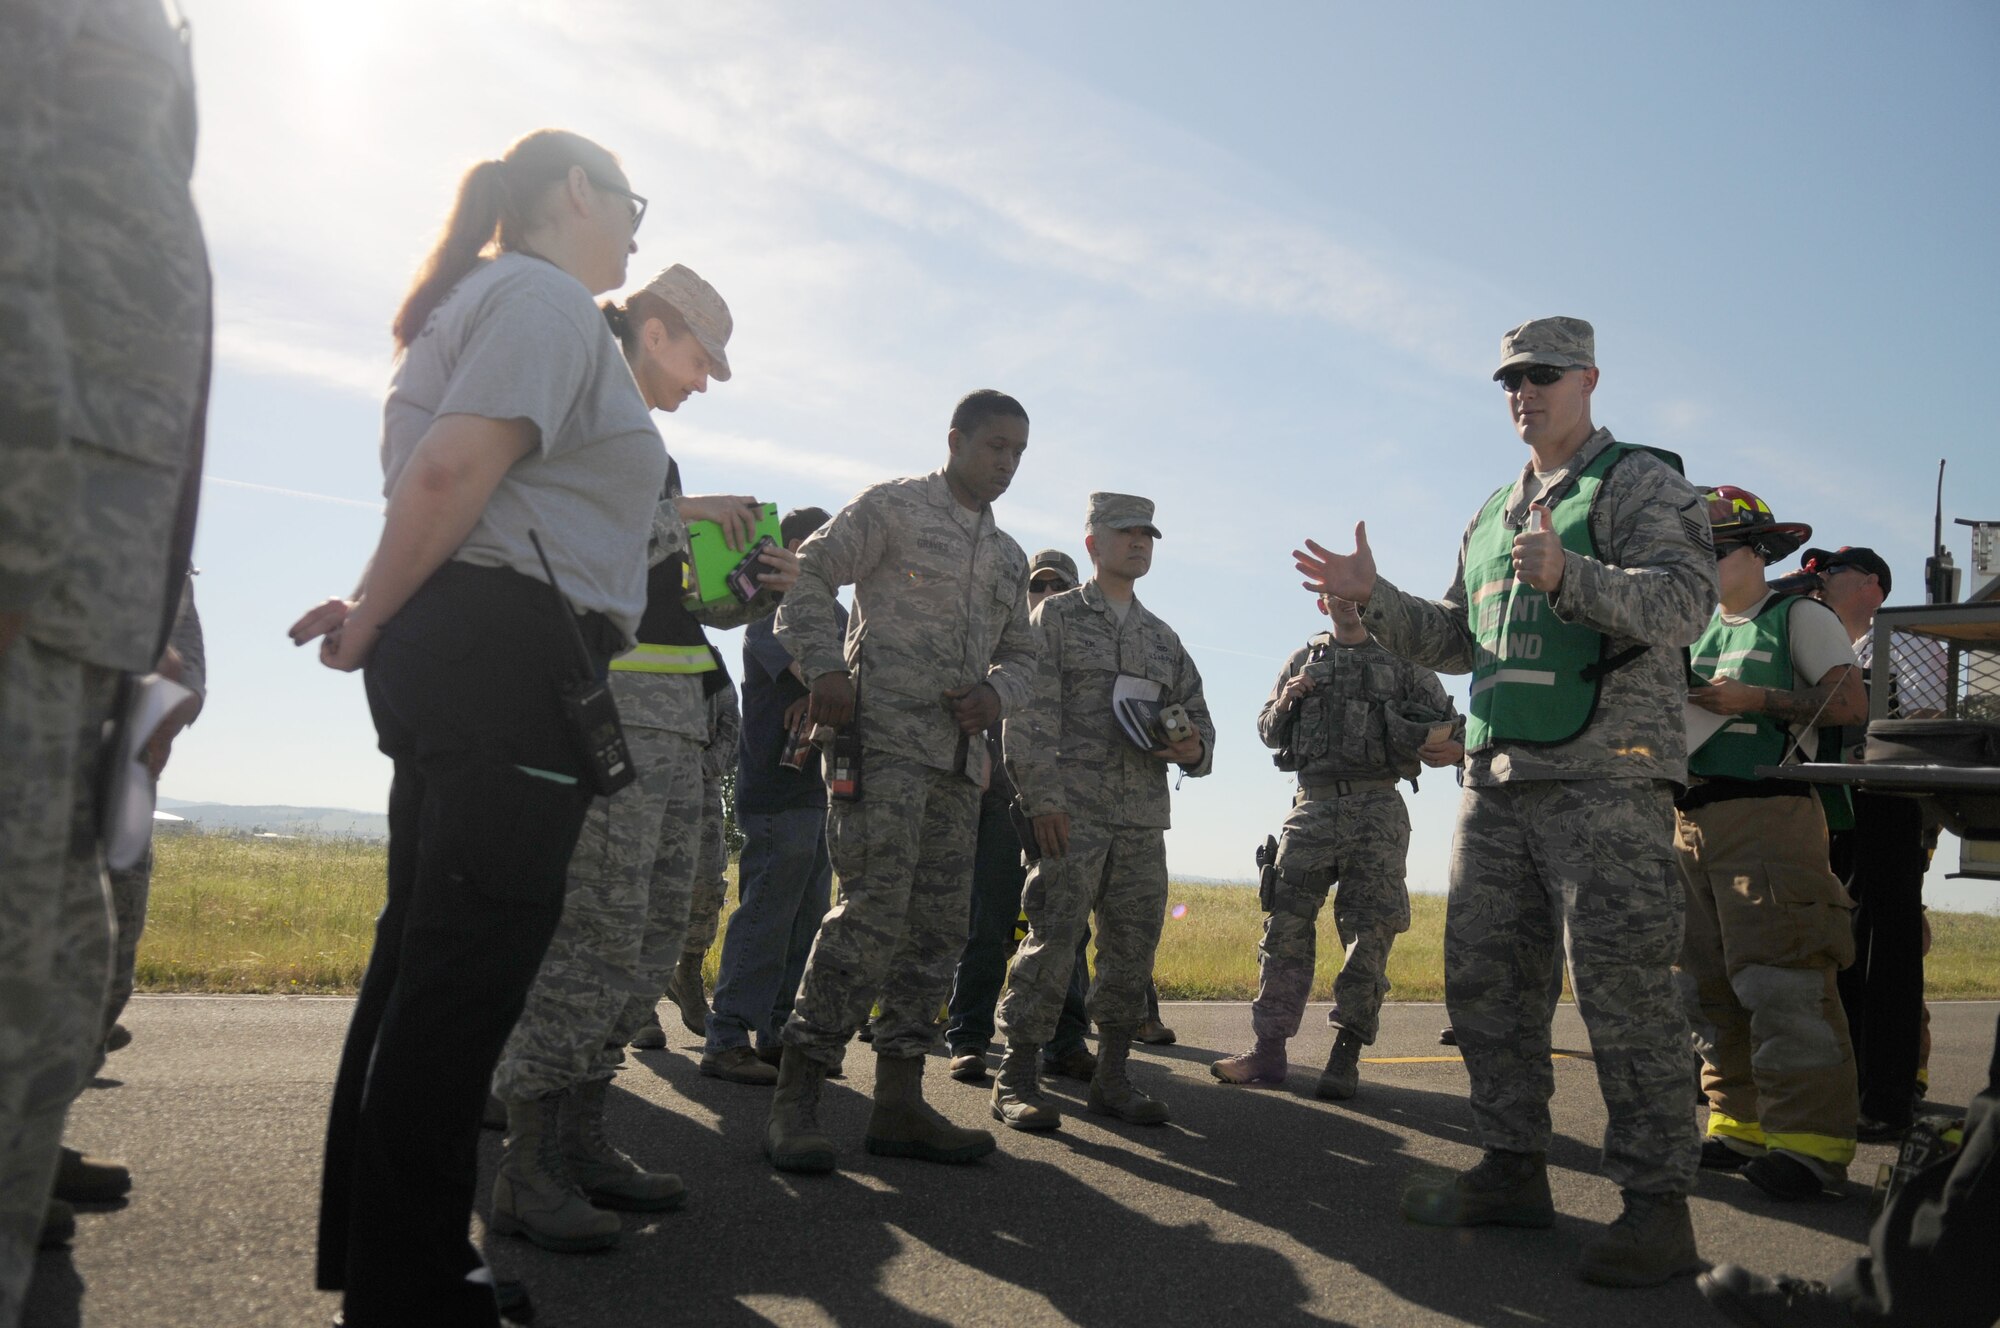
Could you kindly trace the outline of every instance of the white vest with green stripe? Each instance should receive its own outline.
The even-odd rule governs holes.
[[[1560,744],[1582,732],[1595,712],[1601,677],[1641,654],[1643,647],[1609,655],[1609,639],[1593,629],[1558,619],[1545,593],[1516,578],[1512,562],[1512,544],[1519,531],[1506,525],[1504,518],[1513,485],[1496,490],[1483,508],[1468,540],[1465,558],[1468,621],[1476,643],[1466,740],[1467,751],[1477,752],[1499,742],[1539,745]],[[1565,549],[1594,559],[1600,556],[1589,526],[1590,512],[1606,476],[1634,451],[1652,451],[1679,469],[1678,459],[1649,448],[1614,442],[1557,491],[1550,505],[1552,527]]]

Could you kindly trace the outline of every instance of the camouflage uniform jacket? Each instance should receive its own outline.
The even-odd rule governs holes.
[[[801,578],[780,607],[774,632],[809,681],[846,668],[855,672],[860,736],[865,747],[905,756],[937,770],[959,766],[962,736],[940,694],[982,680],[998,693],[1004,717],[1026,701],[1038,648],[1026,606],[1027,558],[1016,542],[996,526],[989,504],[973,513],[959,505],[942,471],[870,486],[800,547]],[[856,587],[844,648],[834,612],[836,593],[845,584]]]
[[[621,718],[624,722],[666,731],[705,744],[710,736],[710,711],[700,674],[662,674],[613,671],[613,687]],[[682,494],[677,471],[671,468],[667,489],[655,510],[648,546],[648,567],[656,566],[676,554],[687,554],[691,548],[688,530],[677,504]],[[732,597],[694,611],[703,626],[724,630],[748,624],[775,611],[778,596],[763,591],[746,604]]]
[[[186,38],[161,7],[59,0],[12,0],[0,8],[0,329],[0,463],[0,612],[26,614],[26,636],[67,656],[118,670],[145,673],[156,663],[169,599],[176,517],[201,394],[210,313],[207,257],[189,186],[196,138],[193,84]]]
[[[1451,705],[1435,673],[1398,657],[1369,638],[1354,646],[1340,645],[1330,633],[1322,633],[1289,657],[1258,715],[1258,733],[1265,746],[1280,750],[1290,745],[1301,763],[1295,772],[1302,784],[1347,779],[1398,779],[1387,722],[1387,707],[1400,702],[1415,703],[1443,716]],[[1302,672],[1314,673],[1317,685],[1286,710],[1279,710],[1279,697],[1288,683]],[[1310,659],[1317,649],[1320,660]]]
[[[1125,734],[1112,710],[1113,683],[1121,673],[1161,683],[1161,703],[1183,703],[1205,746],[1201,762],[1186,773],[1200,778],[1212,770],[1215,729],[1204,699],[1200,674],[1174,630],[1134,598],[1121,624],[1094,579],[1083,586],[1045,599],[1032,617],[1043,635],[1032,700],[1007,720],[1003,739],[1008,771],[1018,789],[1022,809],[1029,817],[1061,812],[1100,825],[1166,829],[1171,824],[1167,763],[1138,749]]]
[[[1522,780],[1686,780],[1683,648],[1706,628],[1720,597],[1709,524],[1693,488],[1660,459],[1638,451],[1626,457],[1603,482],[1588,522],[1602,561],[1567,551],[1563,579],[1549,602],[1558,618],[1604,633],[1614,651],[1638,644],[1652,648],[1602,679],[1594,712],[1585,730],[1567,742],[1547,746],[1507,741],[1466,757],[1464,783],[1475,788]],[[1362,617],[1365,626],[1387,649],[1438,672],[1462,674],[1473,670],[1475,645],[1467,613],[1464,538],[1456,576],[1441,601],[1412,596],[1379,576]],[[1539,492],[1531,463],[1523,468],[1503,517],[1508,527],[1522,528],[1532,492]],[[1600,427],[1549,485],[1554,488],[1616,441]]]

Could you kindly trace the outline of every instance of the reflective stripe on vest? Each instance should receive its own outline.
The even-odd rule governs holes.
[[[616,671],[675,674],[699,674],[714,670],[718,665],[708,645],[655,645],[642,643],[611,660],[610,669]]]
[[[1464,573],[1468,622],[1474,638],[1475,659],[1465,748],[1474,753],[1501,741],[1543,745],[1566,742],[1582,731],[1594,713],[1607,643],[1602,633],[1558,619],[1544,592],[1514,578],[1512,544],[1519,531],[1504,524],[1511,485],[1496,491],[1482,510],[1467,543]],[[1615,442],[1589,464],[1555,501],[1551,523],[1565,550],[1594,558],[1599,555],[1589,528],[1589,515],[1605,476],[1637,446]]]
[[[1753,687],[1787,690],[1793,687],[1793,668],[1789,647],[1789,607],[1796,596],[1771,595],[1751,621],[1730,625],[1719,611],[1691,649],[1690,667],[1695,675],[1707,681],[1726,676]],[[1779,764],[1790,742],[1790,733],[1766,714],[1746,714],[1733,717],[1689,756],[1689,773],[1706,778],[1756,779],[1757,766]]]

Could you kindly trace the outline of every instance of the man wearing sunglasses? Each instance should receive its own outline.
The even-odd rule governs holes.
[[[1803,1201],[1839,1184],[1855,1151],[1856,1070],[1834,975],[1854,958],[1848,897],[1827,864],[1827,821],[1812,785],[1758,774],[1761,769],[1820,757],[1819,730],[1865,719],[1866,703],[1855,654],[1838,617],[1822,603],[1767,587],[1766,566],[1790,555],[1811,533],[1809,525],[1779,522],[1760,498],[1729,485],[1706,494],[1723,596],[1714,620],[1690,651],[1689,705],[1715,719],[1690,721],[1690,788],[1677,801],[1677,848],[1688,896],[1687,929],[1679,968],[1691,1005],[1709,1112],[1702,1167],[1739,1172],[1774,1199]]]
[[[1687,1086],[1692,1068],[1688,1027],[1671,972],[1682,943],[1685,901],[1673,858],[1674,790],[1686,780],[1683,654],[1712,616],[1718,585],[1707,515],[1673,459],[1620,441],[1591,421],[1591,400],[1599,379],[1590,324],[1556,316],[1527,322],[1505,334],[1498,370],[1512,424],[1532,453],[1517,478],[1488,497],[1464,535],[1455,581],[1440,600],[1418,598],[1378,576],[1363,524],[1348,556],[1311,542],[1294,557],[1309,590],[1361,603],[1366,630],[1392,652],[1438,672],[1473,674],[1462,801],[1452,861],[1445,952],[1447,1005],[1467,1067],[1483,1160],[1464,1175],[1406,1193],[1404,1214],[1427,1225],[1551,1227],[1555,1214],[1545,1171],[1554,1080],[1550,1030],[1565,939],[1579,1009],[1589,1029],[1608,1118],[1603,1169],[1623,1190],[1623,1215],[1585,1245],[1579,1275],[1600,1285],[1649,1286],[1699,1268],[1687,1203],[1700,1148]]]
[[[1859,1090],[1858,1139],[1862,1142],[1894,1142],[1914,1122],[1924,1003],[1924,922],[1922,887],[1937,834],[1918,800],[1856,789],[1852,796],[1852,823],[1831,836],[1831,864],[1854,900],[1855,961],[1839,974],[1839,987],[1855,1048]],[[1892,573],[1885,560],[1870,547],[1844,546],[1832,550],[1809,548],[1802,554],[1802,568],[1818,581],[1820,599],[1841,618],[1867,677],[1873,666],[1874,617],[1891,591]],[[1890,660],[1888,719],[1913,719],[1939,716],[1946,697],[1946,663],[1942,646],[1931,638],[1900,637]],[[1849,729],[1849,742],[1859,743],[1866,730]]]
[[[1025,879],[1024,846],[1032,847],[1032,834],[1016,803],[1016,790],[1002,763],[1001,725],[995,724],[985,731],[993,772],[981,804],[968,935],[954,978],[945,1029],[952,1079],[967,1083],[983,1083],[987,1076],[986,1053],[993,1037],[996,1006],[1005,976],[1007,959],[1021,913],[1021,897]],[[1096,1071],[1096,1058],[1085,1045],[1088,929],[1077,945],[1074,969],[1053,1036],[1041,1052],[1042,1072],[1087,1082]],[[1031,560],[1027,599],[1030,613],[1051,595],[1073,589],[1079,584],[1076,564],[1067,553],[1052,548],[1038,551]]]

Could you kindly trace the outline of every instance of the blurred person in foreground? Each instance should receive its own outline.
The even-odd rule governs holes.
[[[1413,1185],[1402,1208],[1413,1221],[1441,1226],[1553,1226],[1554,1208],[1546,1173],[1554,1076],[1550,1055],[1560,948],[1566,945],[1578,1008],[1589,1030],[1607,1115],[1603,1170],[1621,1189],[1623,1213],[1586,1243],[1578,1272],[1586,1281],[1615,1286],[1652,1286],[1700,1267],[1687,1203],[1700,1150],[1688,1088],[1694,1069],[1689,1030],[1672,975],[1685,924],[1683,890],[1673,859],[1674,792],[1686,779],[1683,649],[1706,627],[1718,596],[1706,511],[1674,460],[1617,439],[1590,418],[1598,378],[1591,325],[1575,317],[1534,319],[1505,333],[1496,379],[1529,458],[1516,479],[1491,494],[1465,531],[1453,582],[1440,601],[1413,596],[1379,577],[1361,524],[1354,553],[1340,556],[1312,543],[1295,557],[1308,589],[1361,603],[1363,625],[1389,650],[1439,672],[1473,673],[1462,804],[1451,859],[1445,954],[1447,1008],[1467,1067],[1482,1161],[1445,1183]]]
[[[469,1237],[480,1111],[497,1060],[564,911],[567,867],[593,797],[592,770],[562,697],[585,668],[597,678],[633,640],[646,604],[647,543],[669,462],[630,370],[592,296],[622,285],[644,205],[611,152],[571,132],[540,129],[464,175],[448,220],[391,325],[397,355],[384,414],[385,524],[355,594],[313,608],[290,629],[296,644],[321,638],[320,661],[334,670],[362,670],[381,749],[395,764],[389,803],[388,895],[341,1059],[330,1115],[319,1228],[318,1286],[341,1292],[351,1325],[495,1325],[499,1309],[491,1275]],[[529,534],[537,532],[561,587],[553,591]]]
[[[493,1092],[507,1109],[506,1153],[493,1187],[493,1229],[559,1252],[605,1248],[620,1237],[618,1211],[659,1212],[682,1204],[686,1188],[675,1173],[649,1171],[609,1142],[605,1131],[606,1097],[628,1042],[649,1022],[681,952],[699,860],[704,811],[703,750],[712,724],[706,681],[718,676],[718,661],[702,626],[730,627],[770,613],[795,576],[796,559],[782,548],[764,552],[758,592],[746,602],[729,596],[694,611],[685,604],[690,519],[717,520],[731,543],[742,547],[757,517],[754,498],[729,496],[699,498],[682,494],[678,466],[669,456],[666,482],[657,495],[645,560],[646,598],[634,645],[610,661],[611,692],[624,725],[634,776],[631,786],[592,802],[570,862],[563,913],[494,1074]],[[647,407],[667,413],[731,373],[725,350],[733,322],[718,292],[691,270],[676,263],[606,313]]]
[[[1360,1049],[1376,1041],[1381,1003],[1391,989],[1386,966],[1396,937],[1411,926],[1406,870],[1411,825],[1397,779],[1414,777],[1420,765],[1455,766],[1464,755],[1450,701],[1434,673],[1388,652],[1370,638],[1353,603],[1321,595],[1315,606],[1333,625],[1289,657],[1258,716],[1259,738],[1278,751],[1277,766],[1298,773],[1298,791],[1264,871],[1259,990],[1251,1008],[1255,1048],[1212,1064],[1211,1074],[1227,1083],[1280,1087],[1287,1076],[1286,1044],[1300,1029],[1314,974],[1317,919],[1334,884],[1335,925],[1344,948],[1328,1022],[1338,1031],[1315,1095],[1332,1100],[1352,1099],[1358,1089]]]
[[[1016,542],[998,527],[992,504],[1007,491],[1027,448],[1029,422],[1019,401],[986,388],[963,397],[952,413],[943,470],[870,486],[800,547],[801,578],[779,610],[775,634],[809,682],[809,719],[838,731],[829,760],[829,843],[841,896],[821,924],[789,1019],[763,1151],[777,1170],[825,1174],[836,1166],[834,1146],[817,1121],[819,1088],[871,1011],[876,1068],[874,1102],[863,1143],[870,1153],[945,1163],[971,1163],[996,1147],[991,1133],[954,1127],[922,1099],[921,1075],[965,934],[979,798],[989,778],[982,732],[1026,702],[1038,646],[1026,607],[1027,559]],[[834,598],[846,584],[854,587],[853,617],[842,633]]]
[[[1722,1264],[1699,1278],[1700,1291],[1720,1313],[1742,1328],[1987,1328],[2000,1320],[2000,1211],[2000,1027],[1997,1031],[1986,1085],[1968,1107],[1962,1148],[1912,1175],[1880,1215],[1869,1232],[1869,1249],[1826,1282],[1790,1276],[1771,1278],[1734,1264]]]
[[[195,154],[195,105],[187,30],[167,8],[92,0],[29,0],[0,7],[0,229],[0,457],[7,471],[0,497],[0,1328],[19,1322],[39,1240],[68,1235],[51,1195],[66,1114],[101,1051],[114,940],[103,855],[100,757],[120,740],[125,679],[152,671],[164,652],[192,547],[209,369],[210,287],[207,256],[189,185]]]
[[[1864,720],[1866,701],[1855,656],[1839,618],[1814,599],[1772,591],[1765,570],[1810,536],[1810,526],[1780,522],[1758,496],[1730,485],[1705,494],[1722,590],[1716,617],[1691,649],[1689,705],[1716,717],[1689,756],[1690,787],[1677,800],[1677,850],[1687,895],[1687,929],[1677,967],[1703,1064],[1702,1086],[1710,1108],[1701,1166],[1741,1173],[1774,1199],[1802,1201],[1839,1185],[1855,1153],[1855,1061],[1836,987],[1836,972],[1854,957],[1848,897],[1828,865],[1826,818],[1812,784],[1760,774],[1759,770],[1818,758],[1821,730]]]
[[[952,1079],[981,1084],[987,1079],[986,1054],[995,1032],[995,1012],[1022,912],[1022,891],[1026,876],[1024,849],[1032,846],[1032,835],[1017,805],[1017,793],[1002,760],[1002,725],[987,728],[985,738],[992,763],[991,779],[981,801],[967,938],[955,971],[947,1013],[945,1035]],[[1075,964],[1053,1036],[1042,1049],[1042,1068],[1047,1072],[1087,1082],[1096,1070],[1096,1059],[1085,1044],[1088,1023],[1086,1004],[1089,977],[1086,928],[1077,941]],[[1077,587],[1077,567],[1069,555],[1057,549],[1042,549],[1029,560],[1028,602],[1031,613],[1046,597]]]

